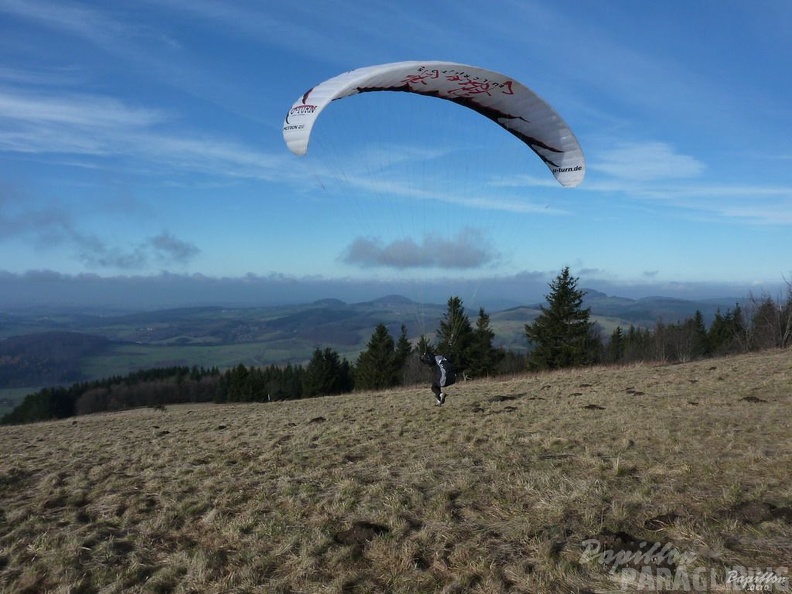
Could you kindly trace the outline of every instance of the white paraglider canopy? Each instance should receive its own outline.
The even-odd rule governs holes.
[[[319,115],[332,101],[360,93],[384,91],[408,92],[447,100],[471,109],[492,120],[529,146],[547,166],[561,185],[571,187],[579,185],[585,176],[585,161],[583,153],[573,132],[553,108],[523,84],[503,74],[476,67],[449,62],[431,62],[411,61],[365,67],[344,73],[319,84],[302,95],[290,108],[283,125],[283,137],[289,149],[297,155],[304,155],[307,151],[312,129]]]

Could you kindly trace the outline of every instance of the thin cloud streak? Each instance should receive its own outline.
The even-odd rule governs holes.
[[[432,201],[479,210],[486,210],[528,214],[569,215],[568,211],[526,198],[508,198],[503,189],[522,191],[532,188],[555,188],[559,185],[553,178],[549,180],[528,175],[518,174],[485,180],[475,191],[463,186],[455,187],[443,177],[444,168],[440,167],[436,178],[427,179],[422,172],[427,161],[448,155],[452,150],[439,151],[435,149],[390,144],[386,146],[377,146],[340,158],[336,155],[332,161],[321,158],[304,157],[311,160],[300,163],[308,174],[303,177],[304,186],[312,187],[317,179],[324,186],[339,185],[339,191],[346,194],[355,189],[363,196],[402,198],[420,201]],[[439,182],[446,184],[438,189]]]
[[[181,171],[199,171],[204,174],[287,182],[295,178],[294,168],[286,166],[293,157],[287,154],[270,155],[221,138],[192,138],[188,135],[158,130],[176,119],[165,110],[130,106],[109,97],[85,95],[51,95],[0,88],[0,150],[23,153],[63,153],[88,157],[124,156],[143,161],[158,169],[165,165]],[[792,197],[792,188],[724,185],[667,184],[672,179],[696,179],[706,167],[694,158],[679,154],[665,143],[622,145],[603,151],[600,158],[591,162],[589,169],[607,175],[611,179],[587,181],[585,189],[603,192],[617,191],[639,198],[659,201],[753,223],[788,224],[792,219],[782,205],[753,206],[749,209],[724,206],[717,203],[717,198]],[[362,164],[359,173],[349,173],[342,179],[348,186],[379,195],[389,195],[422,200],[432,200],[478,209],[488,209],[508,212],[564,215],[568,212],[523,200],[504,199],[502,193],[494,192],[488,196],[467,197],[454,192],[429,190],[370,174]],[[394,152],[392,147],[380,147],[393,156],[391,165],[440,157],[437,152],[401,146]],[[552,180],[516,175],[493,182],[496,187],[551,187]],[[332,167],[311,163],[321,179],[338,175]],[[380,159],[371,153],[369,167]],[[655,185],[664,180],[662,187]]]
[[[175,119],[163,110],[133,107],[108,97],[84,95],[66,95],[52,96],[44,94],[22,93],[0,89],[0,150],[21,153],[66,153],[88,157],[122,156],[144,161],[159,168],[166,164],[173,168],[223,176],[273,180],[284,179],[282,172],[286,155],[272,156],[249,148],[239,143],[220,138],[192,137],[187,133],[160,131],[160,126],[172,123]]]
[[[622,143],[612,148],[601,151],[596,160],[592,160],[589,169],[623,180],[646,182],[662,180],[699,177],[704,171],[706,166],[694,157],[677,153],[668,143],[657,142],[647,143]]]
[[[83,128],[121,129],[147,127],[162,123],[169,119],[163,110],[157,110],[132,107],[112,98],[97,96],[59,93],[55,96],[40,94],[16,92],[0,89],[0,117],[21,122],[44,124],[48,123]]]
[[[80,38],[113,53],[124,53],[126,45],[139,40],[141,48],[145,48],[144,39],[150,43],[152,38],[162,39],[161,35],[153,36],[151,31],[140,25],[131,25],[123,20],[108,16],[108,12],[72,3],[60,1],[54,2],[43,0],[4,0],[0,5],[0,13],[4,12],[15,17],[35,22],[55,31]]]

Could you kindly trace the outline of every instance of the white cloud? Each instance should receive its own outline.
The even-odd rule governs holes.
[[[343,258],[345,262],[363,267],[383,267],[399,269],[414,268],[467,269],[479,268],[493,262],[498,257],[490,243],[481,231],[467,227],[452,238],[435,237],[427,235],[419,242],[411,238],[400,239],[386,244],[377,239],[359,237],[352,242]]]

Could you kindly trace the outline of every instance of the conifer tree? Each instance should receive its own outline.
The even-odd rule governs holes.
[[[552,369],[589,364],[595,360],[596,339],[592,322],[590,322],[590,308],[583,308],[582,303],[585,292],[577,288],[578,279],[571,276],[569,268],[565,267],[549,286],[550,292],[546,297],[549,307],[541,306],[541,313],[533,322],[525,326],[526,335],[532,349],[529,355],[528,366],[530,370]]]
[[[345,360],[342,362],[337,352],[329,348],[322,349],[316,348],[310,361],[307,366],[303,375],[303,396],[310,397],[324,395],[338,394],[349,391],[352,386],[349,365]]]
[[[295,366],[288,364],[282,371],[279,378],[279,393],[272,398],[298,399],[303,397],[304,392],[305,374],[305,370],[301,365]],[[351,374],[348,363],[345,358],[342,363],[341,373],[346,375],[343,380],[348,384],[343,391],[351,391],[352,387],[351,378]]]
[[[758,302],[754,304],[755,309],[750,318],[750,328],[751,326],[749,347],[753,350],[760,350],[782,346],[782,339],[783,329],[781,317],[782,310],[776,302],[768,295],[764,295]]]
[[[712,354],[724,354],[736,352],[740,350],[740,343],[745,331],[742,315],[742,311],[738,303],[733,310],[729,309],[723,314],[718,310],[708,332],[708,341]]]
[[[458,297],[450,297],[447,304],[448,309],[440,323],[438,332],[439,342],[436,351],[447,357],[455,366],[457,373],[462,373],[468,368],[469,354],[473,337],[473,333],[469,318],[465,312],[462,300]]]
[[[398,382],[396,354],[394,341],[385,325],[380,323],[375,329],[367,345],[367,349],[360,354],[356,364],[355,379],[355,385],[357,389],[374,390],[392,387]]]
[[[695,347],[694,356],[709,356],[711,352],[707,331],[702,312],[700,310],[696,310],[693,320],[693,325],[695,337]]]
[[[488,376],[494,372],[497,366],[504,357],[504,351],[494,347],[493,342],[495,334],[490,325],[490,318],[483,308],[480,307],[475,329],[472,332],[472,337],[469,358],[468,373],[475,378]]]
[[[607,360],[611,363],[616,363],[621,361],[624,357],[626,349],[626,344],[627,340],[624,335],[622,328],[618,325],[611,334],[607,349]]]
[[[249,386],[248,382],[249,378],[249,371],[245,365],[241,363],[235,367],[231,373],[230,387],[228,393],[228,400],[232,402],[248,401],[249,390]]]
[[[434,354],[434,350],[428,337],[422,334],[415,348],[415,352],[420,356],[426,353]]]
[[[395,366],[398,375],[404,368],[412,351],[412,346],[407,336],[407,331],[406,326],[402,323],[400,335],[395,348]]]

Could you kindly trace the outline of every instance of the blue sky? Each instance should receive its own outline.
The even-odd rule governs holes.
[[[528,302],[546,293],[546,284],[566,265],[584,286],[626,296],[666,295],[698,298],[778,291],[792,275],[792,159],[791,4],[785,1],[608,2],[515,0],[415,2],[305,0],[297,3],[245,1],[163,0],[122,3],[33,0],[0,0],[0,287],[19,301],[97,303],[103,299],[144,303],[153,294],[164,304],[245,298],[249,302],[374,297],[392,292],[441,301],[453,294]],[[288,107],[308,88],[346,70],[381,63],[422,59],[460,62],[504,72],[533,89],[558,111],[574,131],[587,157],[587,177],[578,189],[561,188],[534,154],[481,116],[446,102],[400,94],[377,93],[338,101],[321,114],[306,157],[294,157],[283,144],[280,127]]]

